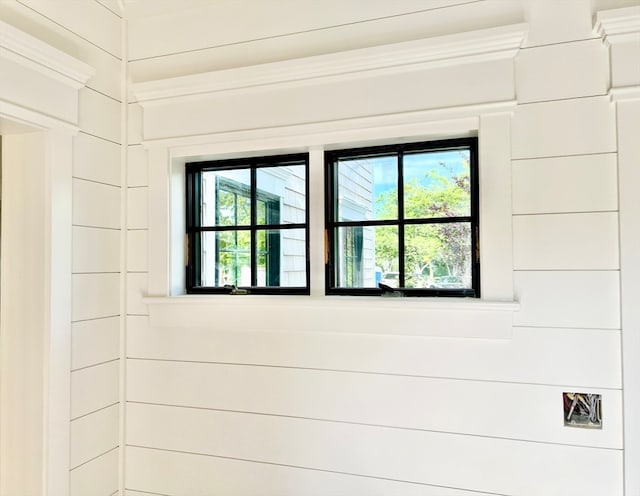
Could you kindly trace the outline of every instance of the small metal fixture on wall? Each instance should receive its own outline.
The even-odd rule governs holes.
[[[602,429],[602,418],[601,395],[597,394],[569,392],[563,392],[564,425],[574,427],[593,428]]]

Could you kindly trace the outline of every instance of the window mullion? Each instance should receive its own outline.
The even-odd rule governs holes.
[[[404,153],[401,151],[398,152],[398,233],[398,283],[400,287],[405,287],[405,261],[404,252],[405,254],[404,237],[405,230],[404,221]]]
[[[307,181],[309,196],[309,209],[308,213],[309,229],[310,284],[310,294],[317,296],[323,295],[333,282],[332,268],[333,260],[333,248],[330,248],[333,241],[333,195],[332,191],[333,164],[325,164],[325,151],[321,148],[315,148],[309,152],[309,176]],[[325,198],[325,190],[329,196]]]
[[[480,270],[480,216],[479,187],[480,183],[479,179],[478,148],[477,140],[471,148],[470,161],[470,182],[471,204],[471,247],[472,251],[471,256],[472,279],[475,281],[476,297],[481,297]]]
[[[256,171],[255,163],[250,170],[250,223],[251,227],[250,236],[250,256],[251,286],[257,286],[257,237],[256,233],[257,217]]]

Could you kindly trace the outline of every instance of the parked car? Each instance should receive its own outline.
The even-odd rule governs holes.
[[[399,272],[387,272],[382,274],[382,277],[380,281],[381,283],[394,288],[397,288],[399,284]]]
[[[444,276],[433,279],[435,280],[428,285],[429,288],[448,289],[458,289],[465,288],[465,285],[461,278],[456,276]]]

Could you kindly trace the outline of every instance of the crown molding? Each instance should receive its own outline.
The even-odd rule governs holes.
[[[209,93],[235,91],[264,86],[278,85],[305,84],[319,80],[342,80],[415,69],[436,68],[511,57],[515,56],[526,35],[527,24],[517,24],[507,26],[361,49],[205,73],[132,84],[132,94],[143,107],[161,100],[180,98]]]
[[[599,12],[596,17],[596,21],[595,30],[603,39],[608,44],[624,41],[633,40],[637,40],[640,35],[640,6],[608,10]]]
[[[0,20],[0,57],[11,60],[38,71],[52,78],[62,82],[76,89],[83,87],[89,79],[95,74],[95,70],[90,66],[79,60],[4,22]]]

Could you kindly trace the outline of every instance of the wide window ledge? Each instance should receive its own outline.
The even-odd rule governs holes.
[[[513,316],[519,309],[519,303],[512,301],[490,301],[477,299],[445,298],[429,299],[417,298],[326,296],[213,295],[185,295],[168,297],[147,297],[143,300],[148,306],[151,327],[207,327],[213,330],[283,331],[288,332],[319,332],[460,338],[509,339],[512,333]]]

